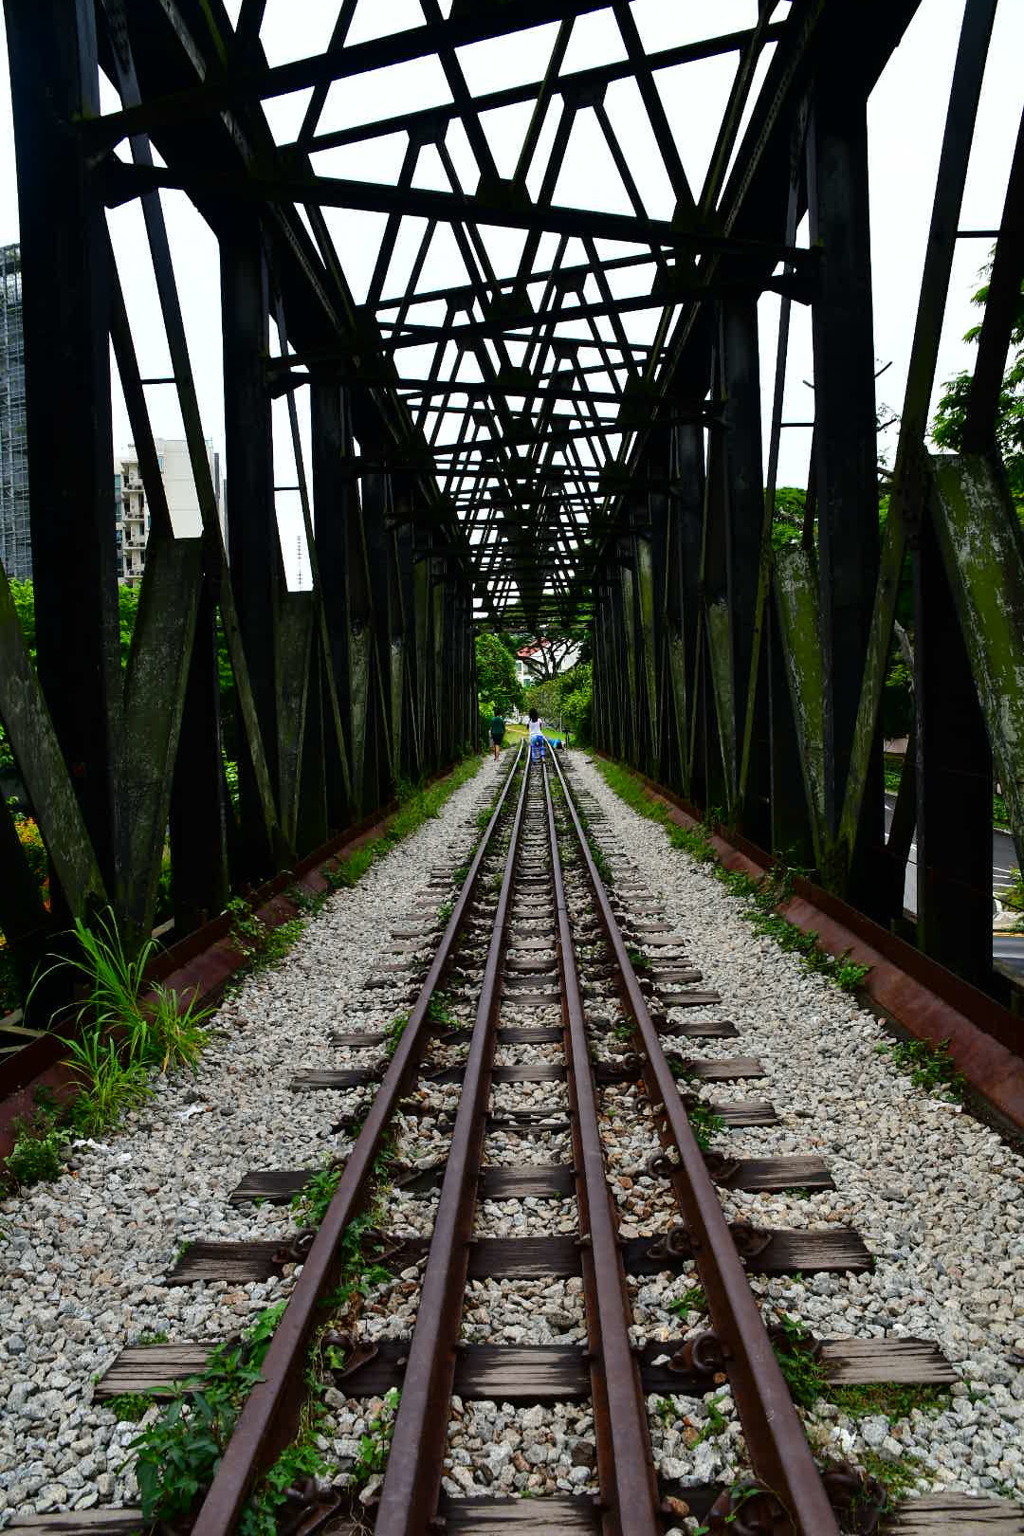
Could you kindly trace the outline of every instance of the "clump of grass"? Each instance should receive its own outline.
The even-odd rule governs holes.
[[[389,1057],[393,1055],[409,1023],[409,1015],[406,1011],[395,1016],[388,1024],[384,1032],[386,1037],[385,1044],[385,1050]]]
[[[460,1027],[460,1022],[451,1005],[448,995],[443,991],[435,991],[431,997],[427,1009],[427,1018],[432,1024],[445,1028],[455,1028]]]
[[[785,951],[798,953],[806,968],[826,977],[841,989],[855,994],[870,969],[849,959],[849,951],[837,957],[820,948],[817,933],[803,933],[776,910],[792,897],[794,871],[781,862],[759,881],[742,871],[729,871],[718,863],[710,835],[725,820],[722,812],[713,808],[707,811],[702,822],[691,828],[674,823],[666,806],[650,799],[644,786],[627,767],[595,758],[595,765],[613,791],[637,813],[663,826],[672,846],[686,852],[698,862],[707,866],[730,894],[747,903],[741,914],[759,933],[774,940]]]
[[[812,1336],[800,1320],[786,1313],[779,1313],[774,1331],[773,1349],[794,1403],[809,1411],[818,1399],[827,1395],[829,1390],[827,1379],[811,1348]]]
[[[896,1069],[909,1075],[913,1085],[925,1092],[956,1102],[963,1101],[966,1080],[956,1067],[951,1054],[949,1039],[935,1044],[919,1040],[897,1041],[893,1040],[880,1042],[875,1049],[878,1054],[886,1056]]]
[[[399,1389],[393,1387],[386,1394],[376,1415],[368,1420],[367,1429],[360,1439],[359,1452],[350,1475],[350,1486],[360,1488],[385,1470],[401,1396]]]
[[[256,970],[279,964],[304,932],[305,925],[304,918],[297,916],[273,927],[263,922],[242,897],[234,897],[227,904],[225,910],[231,917],[231,938],[249,966]]]
[[[927,1475],[926,1468],[920,1459],[905,1451],[896,1461],[885,1460],[878,1451],[870,1450],[860,1450],[855,1457],[866,1474],[877,1481],[886,1492],[887,1508],[899,1503],[915,1492],[922,1477]]]
[[[70,1021],[75,1032],[61,1038],[70,1053],[68,1059],[80,1087],[66,1117],[72,1127],[85,1135],[99,1134],[115,1126],[125,1112],[142,1104],[151,1094],[151,1071],[167,1072],[171,1067],[187,1066],[194,1069],[209,1036],[203,1025],[211,1010],[201,1008],[195,998],[184,1004],[175,993],[159,985],[147,990],[144,974],[158,946],[151,938],[130,952],[110,907],[88,924],[77,918],[71,931],[71,952],[49,956],[53,962],[34,981],[28,1000],[48,977],[68,971],[84,995],[56,1014],[56,1022]]]
[[[707,1300],[702,1286],[695,1285],[687,1288],[681,1296],[668,1304],[667,1310],[675,1314],[681,1319],[685,1321],[689,1313],[694,1312],[706,1314],[708,1310]]]
[[[706,1103],[699,1101],[687,1108],[687,1114],[694,1137],[701,1151],[711,1151],[713,1138],[725,1130],[725,1120],[715,1113]]]
[[[709,1439],[720,1435],[728,1429],[729,1421],[726,1415],[721,1412],[718,1397],[708,1397],[704,1404],[707,1414],[707,1422],[697,1435],[690,1448],[692,1449]]]
[[[125,1393],[106,1400],[100,1405],[113,1411],[119,1421],[138,1423],[157,1400],[151,1393]]]
[[[290,1207],[295,1214],[301,1226],[319,1228],[340,1182],[343,1169],[340,1165],[332,1163],[312,1173],[301,1191],[293,1196]]]
[[[951,1403],[951,1392],[949,1386],[933,1386],[921,1384],[877,1383],[852,1386],[832,1386],[827,1389],[827,1399],[852,1419],[881,1414],[892,1422],[907,1418],[916,1409],[926,1412],[939,1413]]]
[[[5,1161],[4,1172],[8,1181],[19,1187],[28,1187],[40,1182],[52,1181],[59,1177],[63,1169],[62,1148],[65,1136],[59,1129],[53,1116],[45,1110],[37,1108],[29,1117],[15,1117],[11,1124],[16,1137],[13,1146]]]

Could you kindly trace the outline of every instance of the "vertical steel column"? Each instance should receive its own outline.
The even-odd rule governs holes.
[[[347,751],[351,740],[351,700],[349,682],[349,621],[347,583],[349,499],[354,496],[353,482],[344,475],[343,456],[351,451],[351,434],[343,392],[335,380],[314,376],[310,384],[311,454],[314,526],[328,653],[324,658],[324,667],[331,670]],[[327,788],[327,814],[330,827],[340,829],[351,819],[352,809],[342,770],[332,720],[327,712],[324,728]]]
[[[937,539],[926,512],[915,560],[915,671],[917,778],[918,947],[977,986],[989,989],[992,983],[992,758],[976,688]]]
[[[705,474],[703,429],[697,424],[675,426],[671,435],[670,477],[673,487],[668,502],[670,523],[667,573],[668,663],[671,672],[676,721],[674,749],[674,770],[669,780],[691,797],[690,751],[696,652],[699,628],[702,528],[705,493]]]
[[[722,443],[724,457],[725,535],[728,604],[730,617],[734,760],[727,789],[727,805],[732,812],[739,813],[739,772],[755,653],[755,630],[764,515],[757,310],[756,298],[743,296],[722,300],[720,311],[720,343],[725,404]]]
[[[73,7],[56,0],[28,4],[5,4],[16,143],[21,235],[28,459],[38,671],[56,734],[73,780],[99,867],[109,888],[114,887],[114,764],[120,720],[121,676],[118,653],[109,334],[109,257],[104,209],[77,137],[76,124],[101,113],[93,7],[84,0]]]
[[[229,894],[228,855],[226,816],[233,813],[225,803],[225,782],[221,739],[220,688],[217,652],[216,606],[209,574],[204,574],[172,785],[169,821],[174,917],[177,934],[187,933],[222,911]],[[207,552],[210,559],[220,566],[220,551]]]
[[[811,244],[820,250],[818,285],[812,308],[815,401],[814,468],[818,513],[822,640],[824,655],[824,773],[826,822],[836,835],[846,788],[879,568],[877,460],[866,111],[866,94],[859,77],[844,66],[816,80],[807,135],[807,176]],[[827,884],[849,882],[848,895],[867,911],[879,911],[881,891],[878,863],[884,840],[881,749],[880,739],[873,750],[851,871],[824,872]]]
[[[391,576],[394,558],[393,540],[388,526],[390,510],[390,483],[387,474],[365,475],[362,481],[362,511],[370,600],[374,682],[371,686],[370,718],[373,722],[368,760],[373,766],[374,780],[366,789],[374,806],[387,799],[398,772],[391,731],[392,678],[391,631]]]
[[[230,470],[231,514],[227,523],[231,581],[244,653],[271,784],[279,794],[277,702],[278,605],[283,576],[275,507],[271,410],[264,368],[269,354],[269,289],[258,220],[240,215],[221,235],[220,253],[226,457]],[[266,874],[271,867],[262,808],[247,751],[244,726],[239,714],[239,780],[241,828],[247,877]]]
[[[737,766],[737,737],[728,564],[728,529],[727,456],[724,425],[712,430],[709,438],[703,516],[701,575],[702,612],[701,639],[695,657],[693,779],[695,799],[702,808],[734,805]],[[715,357],[714,389],[720,397],[725,390],[721,343]]]
[[[789,865],[809,869],[815,866],[814,847],[791,695],[786,673],[784,642],[780,630],[773,597],[768,603],[765,618],[769,697],[769,741],[771,784],[770,803],[770,842],[766,845]]]

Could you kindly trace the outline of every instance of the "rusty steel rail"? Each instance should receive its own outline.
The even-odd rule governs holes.
[[[251,1391],[192,1528],[192,1536],[227,1536],[234,1531],[252,1484],[260,1471],[294,1438],[305,1393],[305,1354],[317,1320],[321,1300],[336,1284],[340,1259],[340,1245],[346,1229],[365,1203],[371,1176],[388,1124],[422,1060],[428,1038],[428,1008],[463,929],[479,872],[524,753],[521,745],[481,839],[427,975],[324,1218],[288,1301],[263,1364],[264,1380]]]
[[[645,1053],[644,1078],[653,1105],[660,1105],[668,1144],[675,1147],[680,1162],[670,1177],[689,1237],[756,1477],[778,1500],[793,1536],[839,1536],[839,1527],[731,1235],[717,1193],[688,1120],[680,1092],[652,1020],[560,764],[553,758],[605,932],[619,973],[623,999],[633,1017]]]
[[[573,1116],[573,1136],[589,1346],[589,1359],[604,1529],[619,1536],[653,1536],[662,1529],[642,1381],[629,1334],[630,1307],[623,1262],[605,1168],[598,1105],[564,885],[553,801],[545,762],[543,778],[555,900],[568,1085]]]
[[[461,1321],[497,1031],[501,975],[530,771],[527,762],[505,865],[454,1128],[441,1189],[375,1527],[375,1536],[397,1536],[430,1530],[438,1505],[448,1425],[447,1409],[453,1390],[457,1340]]]

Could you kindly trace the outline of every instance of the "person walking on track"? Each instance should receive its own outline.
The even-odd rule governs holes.
[[[531,760],[535,762],[543,759],[546,754],[545,740],[542,725],[539,719],[538,711],[532,707],[529,711],[529,724],[528,731],[531,756]]]
[[[495,761],[499,759],[500,750],[505,732],[505,721],[499,709],[495,708],[495,713],[489,724],[489,734]]]

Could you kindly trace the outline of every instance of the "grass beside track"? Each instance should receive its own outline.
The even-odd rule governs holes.
[[[154,944],[150,942],[134,962],[127,951],[112,912],[106,911],[92,929],[77,923],[73,951],[69,958],[55,957],[54,969],[69,967],[85,993],[85,1001],[76,1008],[85,1029],[81,1039],[67,1039],[77,1084],[76,1097],[65,1107],[45,1092],[37,1095],[34,1111],[15,1124],[17,1135],[11,1152],[0,1169],[0,1194],[61,1177],[72,1135],[110,1135],[130,1110],[139,1108],[150,1097],[157,1071],[195,1069],[208,1036],[201,1026],[211,1014],[194,999],[184,1009],[165,988],[156,988],[156,1008],[143,973]],[[237,977],[281,963],[303,934],[308,918],[322,907],[336,889],[353,887],[377,861],[438,814],[450,797],[481,769],[481,757],[475,752],[463,759],[446,777],[430,785],[399,784],[399,806],[382,833],[325,870],[329,889],[317,897],[296,887],[284,893],[299,909],[295,917],[273,928],[264,923],[242,898],[228,902],[232,939],[246,962]]]
[[[716,818],[689,828],[676,824],[665,804],[651,798],[650,792],[633,771],[622,764],[594,756],[593,761],[610,789],[639,814],[663,826],[672,846],[687,853],[724,885],[729,894],[745,903],[739,914],[762,935],[772,938],[782,949],[798,953],[806,968],[822,975],[846,992],[856,993],[869,969],[849,960],[847,952],[836,957],[819,946],[817,933],[801,930],[787,920],[780,910],[793,895],[792,883],[795,872],[779,864],[756,880],[739,871],[728,871],[719,861],[711,840]]]

